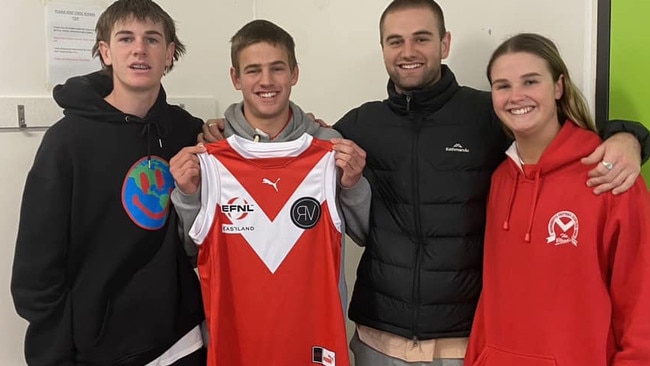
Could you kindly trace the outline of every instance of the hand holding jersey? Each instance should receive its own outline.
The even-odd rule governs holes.
[[[194,194],[199,188],[201,176],[200,175],[200,165],[197,155],[206,151],[205,147],[201,144],[184,148],[170,160],[170,171],[174,179],[177,188],[185,194]]]
[[[342,171],[340,182],[341,186],[345,188],[349,188],[355,186],[359,181],[362,175],[365,165],[366,153],[354,141],[343,138],[335,138],[330,140],[336,153],[336,164]],[[221,118],[217,119],[209,119],[203,126],[203,132],[199,134],[198,139],[199,143],[215,142],[224,139],[225,119]],[[313,114],[307,112],[307,116],[316,122],[322,127],[329,127],[321,120],[313,118]],[[188,192],[181,188],[181,191],[188,194],[193,192]],[[194,153],[199,153],[204,151],[198,151]],[[172,169],[172,175],[175,170]]]

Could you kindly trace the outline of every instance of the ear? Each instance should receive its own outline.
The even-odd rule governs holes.
[[[441,42],[441,59],[445,59],[449,56],[451,40],[451,36],[450,32],[446,32],[444,36],[442,37]]]
[[[234,67],[232,67],[230,68],[230,72],[231,80],[233,85],[236,90],[241,90],[241,79],[238,73]]]
[[[299,76],[299,68],[297,64],[294,68],[293,72],[292,70],[291,81],[291,86],[295,86],[298,80]]]
[[[100,55],[105,65],[110,66],[112,65],[111,55],[110,48],[108,43],[104,41],[100,41],[99,44],[99,49]]]
[[[173,58],[175,50],[175,43],[171,42],[167,45],[165,66],[168,68],[172,66],[174,61]]]
[[[555,84],[555,98],[556,100],[560,100],[563,95],[564,91],[564,76],[562,73]]]

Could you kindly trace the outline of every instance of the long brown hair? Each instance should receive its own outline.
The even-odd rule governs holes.
[[[584,96],[572,81],[567,67],[560,54],[555,44],[549,39],[538,34],[530,33],[520,33],[510,38],[501,44],[493,53],[489,61],[487,68],[487,78],[491,84],[491,70],[496,59],[505,54],[511,53],[522,52],[528,53],[542,58],[546,63],[552,75],[554,83],[558,81],[560,77],[563,77],[563,93],[559,100],[556,101],[558,114],[558,119],[561,124],[567,119],[571,120],[581,127],[589,130],[596,131],[596,127],[588,108]]]

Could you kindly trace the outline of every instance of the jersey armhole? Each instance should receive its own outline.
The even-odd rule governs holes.
[[[325,197],[333,224],[334,224],[338,231],[342,233],[342,223],[336,202],[337,202],[337,196],[336,196],[338,180],[338,174],[335,162],[335,152],[333,151],[328,153],[325,175],[326,179],[323,180]]]
[[[202,153],[197,155],[199,157],[201,168],[201,206],[198,214],[189,232],[189,236],[194,240],[197,245],[201,245],[209,233],[214,222],[216,207],[220,197],[220,189],[218,177],[219,173],[216,159],[207,153]]]

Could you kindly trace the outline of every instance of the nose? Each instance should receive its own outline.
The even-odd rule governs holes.
[[[409,57],[414,55],[415,53],[415,48],[414,44],[412,40],[405,40],[403,44],[402,55],[405,57]]]
[[[512,101],[519,101],[525,99],[525,92],[522,86],[513,85],[511,88],[510,97],[509,99]]]
[[[265,68],[263,68],[260,74],[260,84],[266,86],[271,85],[272,83],[271,71],[269,69]]]
[[[135,38],[133,42],[133,46],[132,53],[135,55],[142,55],[146,54],[146,40],[142,38]]]

